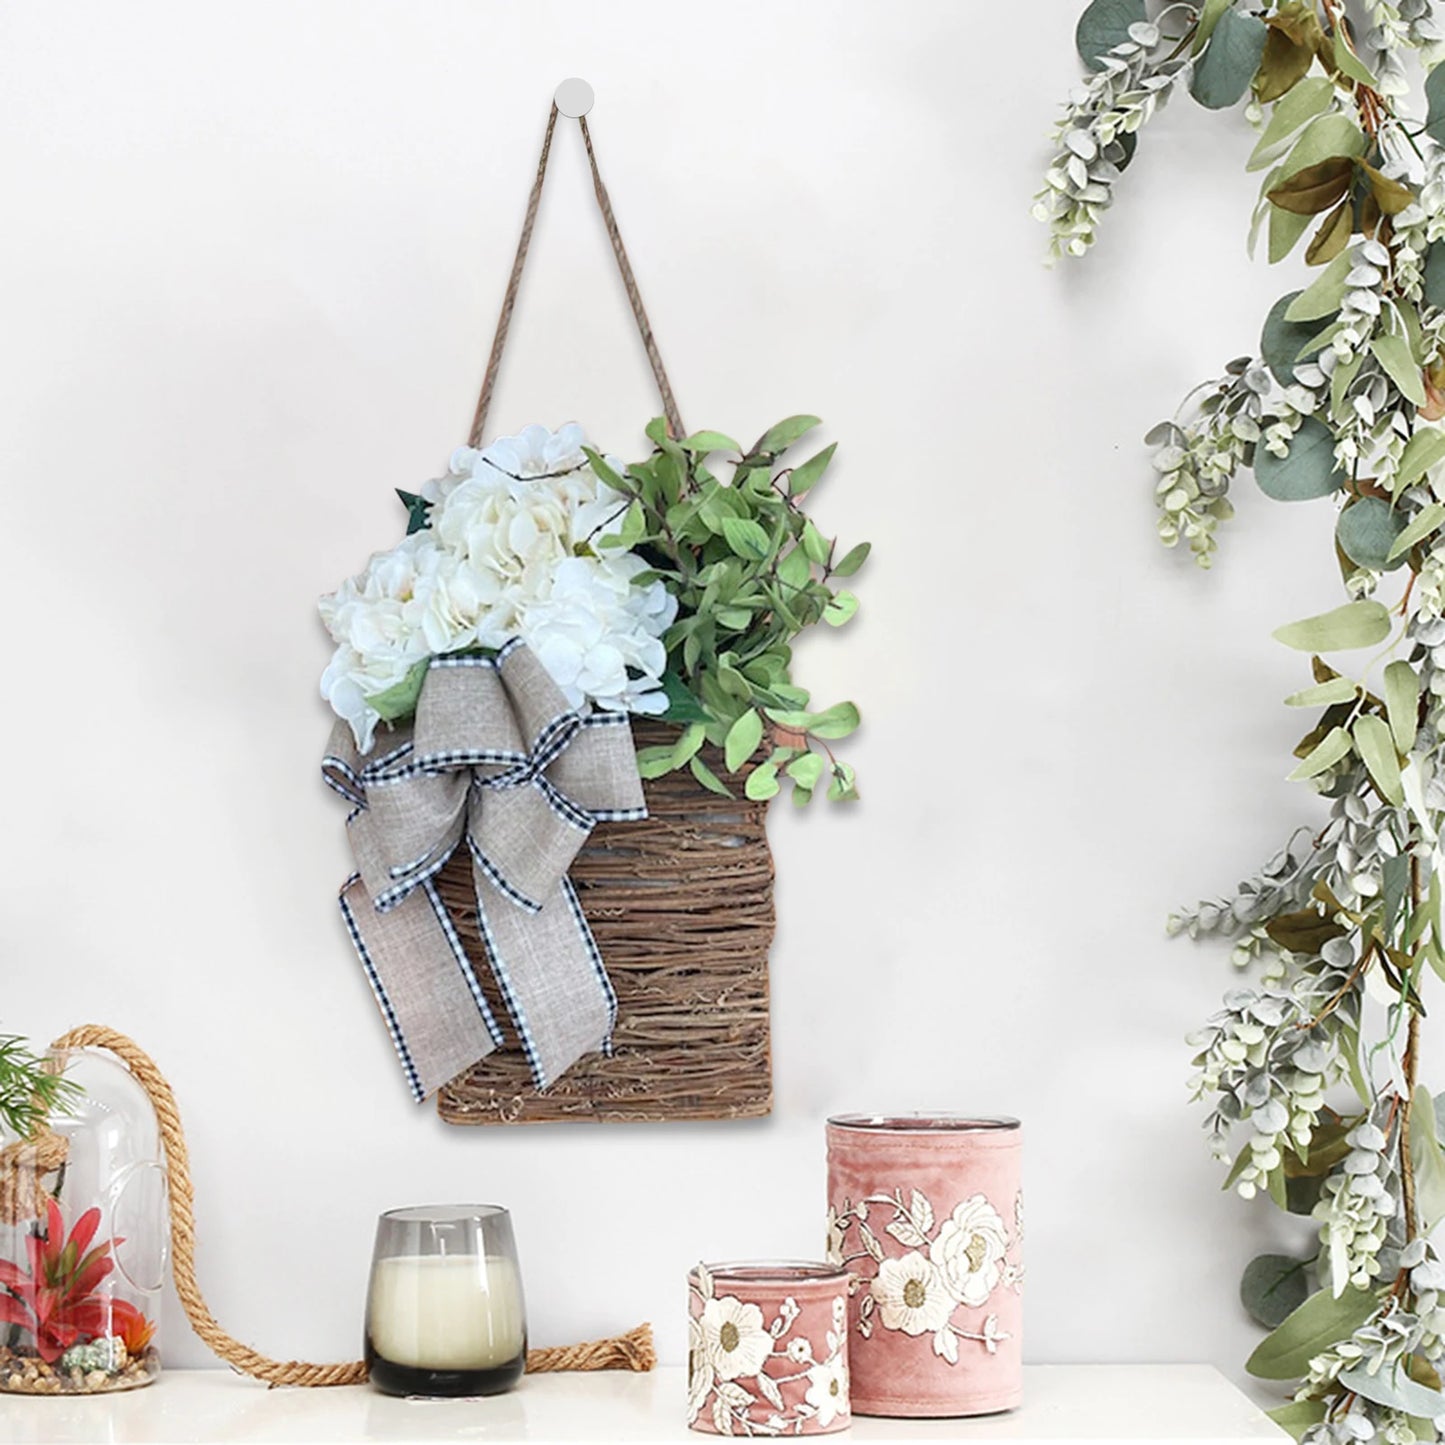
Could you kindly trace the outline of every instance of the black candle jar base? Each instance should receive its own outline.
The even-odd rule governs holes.
[[[445,1398],[493,1395],[512,1389],[522,1377],[525,1367],[525,1349],[513,1360],[499,1366],[481,1369],[436,1370],[403,1365],[387,1360],[375,1352],[368,1341],[365,1358],[371,1384],[384,1393],[400,1396],[419,1396]]]

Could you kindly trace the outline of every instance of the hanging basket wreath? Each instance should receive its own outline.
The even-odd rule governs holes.
[[[342,891],[342,910],[415,1098],[443,1092],[443,1116],[460,1123],[548,1117],[705,1117],[766,1111],[768,1099],[766,956],[772,930],[771,869],[761,811],[787,784],[796,803],[856,798],[854,770],[832,748],[859,724],[851,701],[819,709],[793,677],[793,639],[819,622],[839,627],[854,616],[858,599],[841,584],[865,563],[869,544],[842,549],[806,516],[805,500],[833,459],[832,444],[796,461],[794,449],[820,424],[815,416],[791,416],[745,447],[717,430],[685,433],[581,119],[599,203],[666,413],[644,428],[652,450],[632,464],[593,448],[577,424],[485,440],[487,412],[534,221],[557,115],[554,106],[469,443],[454,453],[445,475],[401,496],[407,534],[320,604],[336,648],[321,685],[338,719],[322,771],[353,807],[348,826],[357,869]],[[743,875],[763,877],[759,893],[728,894]],[[647,720],[635,749],[631,719]]]

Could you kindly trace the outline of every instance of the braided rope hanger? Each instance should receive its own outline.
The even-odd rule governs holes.
[[[659,392],[669,434],[680,439],[685,433],[673,390],[665,369],[614,214],[610,198],[601,177],[591,134],[585,115],[577,118],[587,155],[595,196]],[[484,439],[486,422],[538,211],[559,110],[555,102],[551,108],[523,224],[469,436],[470,446],[480,447]]]

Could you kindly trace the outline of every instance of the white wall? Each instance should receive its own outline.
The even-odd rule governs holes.
[[[94,1019],[131,1032],[169,1071],[187,1113],[199,1191],[203,1281],[222,1320],[269,1352],[326,1359],[354,1353],[374,1213],[395,1204],[468,1195],[506,1202],[517,1214],[536,1343],[586,1338],[651,1318],[677,1359],[685,1268],[697,1257],[815,1254],[823,1192],[822,1118],[834,1109],[922,1106],[1017,1112],[1028,1124],[1029,1353],[1034,1360],[1209,1359],[1234,1369],[1253,1338],[1234,1301],[1237,1271],[1277,1222],[1223,1194],[1186,1102],[1183,1040],[1229,984],[1227,956],[1163,939],[1171,905],[1230,885],[1316,810],[1282,779],[1296,721],[1277,703],[1302,674],[1269,629],[1337,601],[1324,508],[1276,508],[1247,485],[1213,576],[1156,546],[1142,433],[1196,381],[1253,344],[1267,301],[1297,282],[1245,259],[1247,127],[1182,104],[1155,122],[1095,256],[1050,274],[1028,207],[1056,104],[1074,81],[1073,0],[1033,4],[873,3],[274,3],[8,6],[0,14],[0,135],[5,644],[0,1023],[39,1037]],[[780,923],[773,959],[777,1110],[756,1124],[454,1131],[409,1102],[333,901],[347,866],[340,808],[316,772],[329,721],[314,686],[327,651],[313,602],[401,525],[393,490],[433,476],[466,429],[553,85],[575,73],[595,84],[594,135],[688,424],[753,435],[789,411],[817,411],[841,452],[815,503],[826,528],[877,544],[856,626],[805,649],[804,674],[821,697],[856,696],[868,721],[851,748],[865,799],[854,812],[774,817]],[[637,450],[655,399],[586,183],[578,136],[563,132],[494,416],[498,428],[578,417],[612,450]],[[189,1366],[207,1358],[172,1307],[167,1352]]]

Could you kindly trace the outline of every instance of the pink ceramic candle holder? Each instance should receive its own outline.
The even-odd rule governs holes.
[[[734,1435],[825,1434],[845,1429],[850,1424],[847,1318],[848,1270],[834,1265],[793,1262],[699,1265],[689,1274],[689,1345],[688,1426],[701,1432]]]
[[[828,1259],[855,1275],[849,1310],[849,1354],[852,1373],[852,1408],[861,1415],[944,1417],[984,1414],[1017,1407],[1021,1399],[1022,1198],[1020,1188],[1021,1131],[1017,1120],[939,1115],[843,1115],[827,1121],[829,1181]]]

